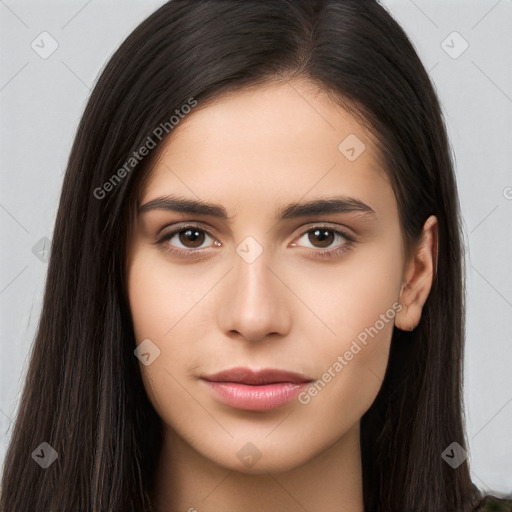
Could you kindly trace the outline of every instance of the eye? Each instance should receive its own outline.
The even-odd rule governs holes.
[[[319,248],[323,249],[329,247],[337,237],[340,238],[346,238],[342,233],[331,228],[323,227],[316,227],[309,230],[302,235],[303,238],[307,234],[307,240],[313,243],[318,243],[318,245],[314,245],[314,248]]]
[[[181,227],[163,235],[158,241],[157,243],[164,243],[166,249],[172,252],[180,253],[192,252],[198,249],[204,249],[203,244],[207,238],[213,238],[215,246],[221,244],[206,230],[200,227],[192,225],[181,226]],[[175,244],[179,244],[178,246],[170,242],[175,239]]]
[[[355,239],[346,233],[328,226],[316,226],[302,233],[301,238],[306,238],[306,241],[310,243],[313,250],[309,251],[312,255],[322,257],[331,257],[340,255],[351,248],[355,244]],[[339,242],[334,248],[330,248],[336,240]],[[297,244],[293,242],[292,246],[297,246]]]

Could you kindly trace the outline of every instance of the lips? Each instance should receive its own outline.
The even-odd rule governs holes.
[[[280,383],[284,383],[301,384],[313,381],[297,373],[275,369],[265,369],[258,371],[253,371],[247,368],[232,368],[215,374],[202,377],[205,380],[212,382],[228,382],[248,385],[259,386]]]
[[[205,376],[201,378],[205,383],[212,396],[223,404],[235,409],[254,411],[263,411],[278,408],[294,399],[307,384],[313,380],[300,374],[282,370],[272,369],[266,369],[258,371],[254,371],[247,368],[233,368],[214,374]]]

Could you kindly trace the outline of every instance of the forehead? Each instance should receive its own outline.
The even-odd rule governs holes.
[[[233,92],[204,105],[199,104],[174,128],[168,139],[164,141],[150,179],[141,194],[140,205],[163,194],[177,194],[215,201],[223,201],[229,195],[233,203],[240,205],[260,200],[267,204],[310,195],[319,195],[339,191],[349,195],[379,196],[389,186],[376,149],[366,128],[315,85],[302,81],[286,81]]]

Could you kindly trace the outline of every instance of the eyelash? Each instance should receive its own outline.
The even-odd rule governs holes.
[[[352,248],[356,241],[353,237],[342,231],[333,228],[329,226],[319,225],[310,228],[300,234],[299,238],[318,229],[328,230],[341,237],[346,240],[342,246],[335,249],[308,249],[309,253],[321,258],[334,258],[340,256]],[[165,234],[156,241],[156,245],[162,245],[165,251],[182,257],[197,258],[199,254],[204,249],[188,249],[188,250],[172,248],[168,242],[177,234],[188,229],[195,229],[204,233],[215,240],[215,237],[207,230],[197,225],[189,224],[191,225],[183,225],[171,232]]]

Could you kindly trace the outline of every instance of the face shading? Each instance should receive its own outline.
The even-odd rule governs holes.
[[[184,449],[226,468],[248,473],[289,470],[309,461],[344,439],[357,440],[360,419],[376,397],[384,375],[406,267],[396,199],[365,128],[305,80],[235,92],[193,112],[176,127],[162,149],[152,177],[140,195],[138,219],[128,246],[128,293],[136,341],[157,357],[141,369],[147,394],[163,422],[166,436]]]

